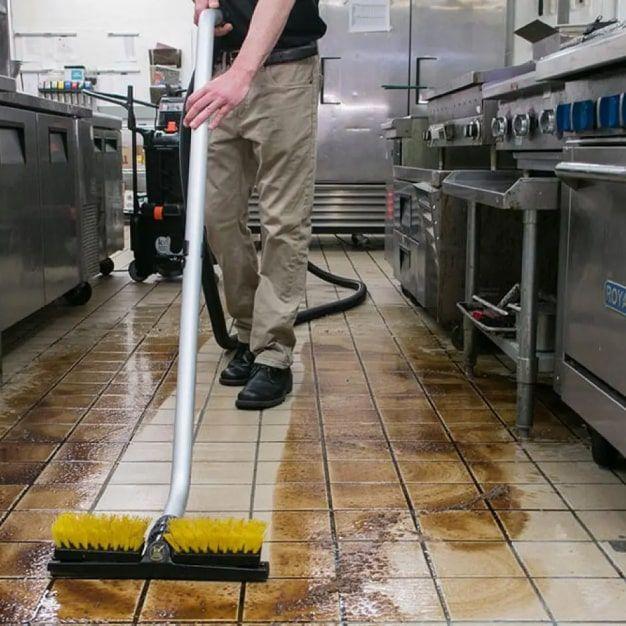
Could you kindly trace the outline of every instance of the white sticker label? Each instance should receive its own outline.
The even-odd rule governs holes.
[[[390,31],[391,27],[390,22],[390,0],[349,0],[349,32],[381,32]]]

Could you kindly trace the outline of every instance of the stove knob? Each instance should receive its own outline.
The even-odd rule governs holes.
[[[464,129],[464,137],[471,139],[476,139],[480,138],[482,129],[481,122],[478,120],[474,120],[467,124]]]
[[[515,136],[522,137],[530,135],[530,134],[534,128],[535,123],[535,119],[533,115],[527,113],[525,114],[518,114],[514,117],[513,122],[513,132]]]
[[[572,106],[572,127],[573,131],[579,133],[594,130],[596,126],[596,104],[593,100],[577,101]]]
[[[556,112],[552,109],[544,109],[541,113],[539,119],[539,127],[542,134],[553,134],[557,131],[556,116]]]
[[[426,142],[431,142],[432,140],[432,130],[429,128],[423,131],[423,140]]]
[[[508,135],[509,131],[509,118],[502,116],[500,116],[493,119],[491,123],[491,127],[492,135],[496,138],[504,138]]]
[[[444,125],[444,135],[446,140],[449,141],[453,140],[455,137],[455,128],[454,124],[450,123]]]

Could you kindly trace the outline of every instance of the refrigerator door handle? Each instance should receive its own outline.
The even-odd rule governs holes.
[[[336,60],[341,60],[341,57],[333,56],[320,57],[320,104],[325,105],[339,105],[342,103],[338,100],[329,100],[326,96],[325,88],[326,70],[326,62]]]
[[[438,57],[430,56],[419,56],[415,58],[415,104],[420,104],[424,103],[420,99],[420,93],[422,89],[426,89],[426,86],[421,85],[421,65],[422,61],[434,61],[438,60]]]

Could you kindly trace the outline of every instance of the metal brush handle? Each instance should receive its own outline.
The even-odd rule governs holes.
[[[207,173],[207,156],[209,144],[208,120],[192,132],[189,168],[189,181],[187,194],[183,281],[181,310],[175,424],[170,489],[164,515],[178,517],[184,515],[189,493],[191,474],[195,401],[196,368],[200,306],[205,200],[205,184]],[[196,54],[195,83],[199,88],[211,80],[213,68],[214,28],[222,22],[222,13],[215,9],[207,9],[200,15]]]

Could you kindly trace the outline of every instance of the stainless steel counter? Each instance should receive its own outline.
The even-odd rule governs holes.
[[[0,91],[0,104],[8,107],[31,110],[32,111],[79,118],[88,118],[93,116],[92,110],[87,108],[46,99],[19,92],[4,92]]]

